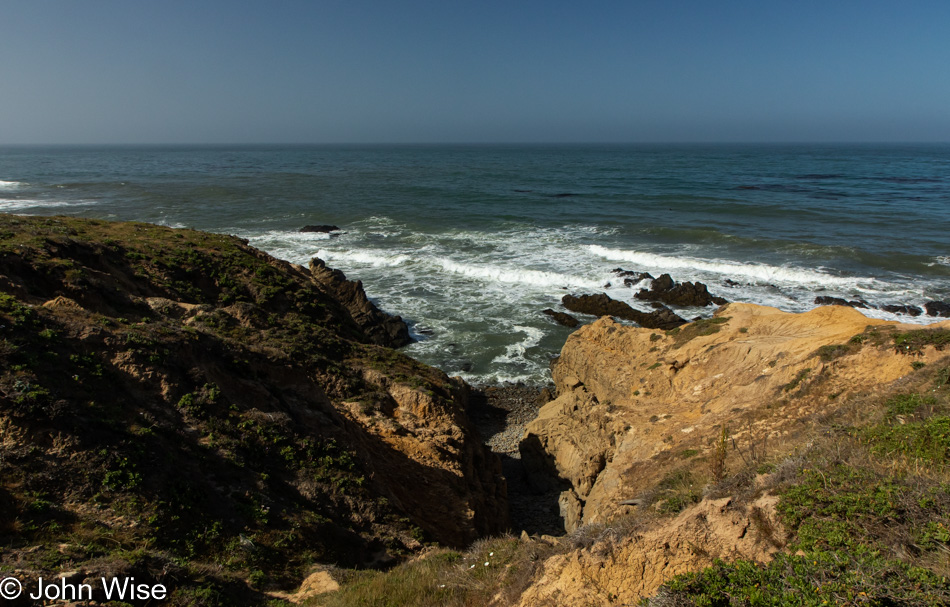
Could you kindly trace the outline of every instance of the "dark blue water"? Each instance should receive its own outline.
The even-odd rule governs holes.
[[[671,274],[678,280],[701,280],[726,299],[767,304],[791,311],[810,309],[817,294],[865,299],[873,303],[915,304],[950,299],[950,146],[729,146],[231,147],[36,147],[0,148],[0,211],[138,220],[238,234],[278,256],[302,263],[317,254],[360,280],[384,308],[407,317],[422,340],[408,349],[419,358],[474,380],[544,378],[548,358],[559,349],[567,333],[538,312],[556,306],[565,292],[605,292],[629,302],[634,290],[617,283],[613,267]],[[343,227],[343,235],[299,234],[299,226],[325,222]],[[869,315],[897,319],[878,310]]]

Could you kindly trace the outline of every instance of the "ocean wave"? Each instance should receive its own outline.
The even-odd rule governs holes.
[[[90,203],[71,203],[63,201],[53,201],[34,199],[0,199],[0,210],[6,211],[11,210],[16,210],[29,208],[52,207],[56,207],[69,206],[75,204],[92,204]]]
[[[413,260],[412,256],[401,254],[390,254],[378,253],[367,251],[334,251],[325,249],[321,249],[314,255],[325,261],[344,261],[370,265],[376,267],[392,267],[404,264]]]
[[[271,230],[250,238],[251,241],[259,240],[263,241],[267,240],[286,241],[297,243],[307,243],[315,241],[328,240],[332,237],[329,233],[319,232],[308,232],[275,230]]]
[[[860,282],[874,282],[873,278],[861,279],[834,276],[818,271],[763,264],[744,263],[722,260],[704,260],[686,257],[675,257],[629,250],[612,249],[598,245],[589,245],[589,251],[608,260],[631,262],[650,269],[690,269],[731,276],[742,276],[765,282],[779,282],[805,284],[853,286]]]
[[[534,327],[517,325],[513,327],[513,332],[520,332],[526,335],[525,339],[519,342],[507,345],[505,354],[496,356],[492,361],[494,363],[516,363],[523,362],[528,349],[539,345],[545,334],[542,330]]]
[[[0,180],[0,190],[11,190],[19,188],[21,185],[25,185],[24,183],[16,181],[10,181]]]
[[[517,284],[528,284],[545,287],[562,287],[567,286],[589,288],[595,289],[600,287],[600,282],[569,275],[552,272],[519,268],[507,268],[498,266],[465,264],[443,259],[438,262],[442,269],[448,272],[486,281]]]
[[[939,256],[934,258],[934,262],[926,264],[931,267],[938,265],[950,266],[950,256]]]

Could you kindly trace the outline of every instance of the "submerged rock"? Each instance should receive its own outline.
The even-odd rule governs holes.
[[[549,316],[559,324],[570,328],[574,328],[580,325],[580,321],[576,318],[567,313],[551,310],[553,309],[546,309],[541,312]]]
[[[322,224],[320,225],[307,225],[301,228],[298,232],[305,233],[328,233],[336,231],[340,231],[340,227],[333,225],[326,225]]]

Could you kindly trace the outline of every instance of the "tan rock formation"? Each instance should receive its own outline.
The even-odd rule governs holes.
[[[632,507],[620,503],[637,497],[682,463],[684,453],[708,458],[723,427],[727,428],[731,453],[789,439],[804,429],[803,421],[822,412],[841,394],[873,390],[911,371],[912,361],[936,359],[935,348],[928,346],[910,356],[896,352],[888,333],[922,328],[871,319],[852,308],[828,306],[797,315],[751,304],[729,304],[719,309],[714,318],[667,332],[624,326],[606,317],[571,334],[552,370],[559,397],[542,408],[538,418],[528,426],[521,448],[530,478],[538,489],[562,488],[561,507],[569,531],[584,523],[606,521]],[[867,337],[848,341],[868,330]],[[950,327],[947,321],[930,327]]]
[[[338,591],[340,587],[338,582],[334,579],[330,572],[324,568],[319,566],[304,579],[296,593],[291,594],[279,592],[269,593],[274,598],[280,600],[287,601],[294,604],[302,604],[322,594]]]
[[[775,515],[776,497],[765,495],[750,506],[739,509],[731,508],[730,499],[706,500],[684,511],[666,524],[638,533],[621,534],[600,538],[589,547],[552,557],[545,562],[539,579],[524,592],[520,603],[521,607],[635,605],[640,598],[653,595],[664,582],[676,575],[710,566],[715,559],[731,559],[744,558],[767,563],[780,546],[782,532]]]

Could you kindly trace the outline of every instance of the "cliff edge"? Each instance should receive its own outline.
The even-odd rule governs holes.
[[[161,581],[174,590],[171,604],[252,604],[269,600],[263,591],[294,590],[315,562],[355,567],[385,566],[433,541],[456,547],[507,528],[506,490],[497,458],[481,444],[465,414],[467,385],[388,348],[408,341],[405,323],[376,309],[358,284],[314,261],[311,269],[279,261],[233,237],[138,223],[0,215],[0,568],[24,581],[68,575],[76,581],[126,573],[145,583]]]

